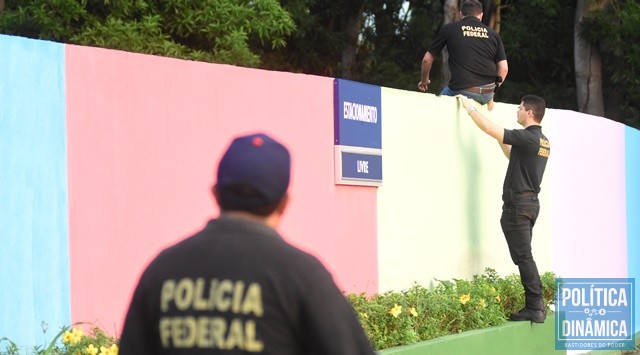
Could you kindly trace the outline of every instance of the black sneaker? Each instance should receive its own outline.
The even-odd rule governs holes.
[[[537,323],[544,323],[546,316],[546,312],[541,310],[537,310],[526,308],[524,308],[516,313],[511,314],[509,318],[510,321],[529,321]]]

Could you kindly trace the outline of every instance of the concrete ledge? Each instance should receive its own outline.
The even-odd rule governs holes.
[[[509,322],[503,325],[478,330],[474,330],[430,340],[415,344],[391,348],[380,351],[380,355],[419,355],[428,354],[432,355],[471,354],[511,355],[515,354],[524,355],[565,354],[565,350],[555,350],[554,333],[554,325],[555,319],[553,313],[549,313],[545,323],[539,324],[528,322]]]

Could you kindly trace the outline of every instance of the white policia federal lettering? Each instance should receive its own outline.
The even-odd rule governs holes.
[[[250,352],[261,352],[264,348],[263,342],[257,339],[256,322],[246,316],[262,317],[264,313],[261,286],[257,283],[251,283],[247,285],[241,281],[195,278],[183,278],[177,281],[172,279],[164,281],[160,295],[162,312],[166,313],[173,309],[181,311],[193,310],[198,311],[210,311],[214,310],[242,315],[244,317],[235,317],[228,321],[225,317],[197,316],[161,316],[159,324],[159,329],[162,346],[166,348],[208,348],[231,349],[236,347],[242,350]]]
[[[489,38],[488,31],[487,29],[483,27],[467,26],[461,26],[461,28],[463,32],[463,36],[468,37],[470,37]]]
[[[540,147],[538,153],[539,156],[546,157],[548,158],[550,154],[550,145],[548,140],[544,138],[540,138],[540,142],[539,143]]]

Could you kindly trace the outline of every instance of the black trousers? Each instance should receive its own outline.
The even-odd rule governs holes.
[[[535,223],[539,213],[540,207],[537,194],[533,193],[524,193],[520,194],[507,194],[503,195],[503,204],[501,220],[501,226],[506,239],[510,254],[513,262],[518,266],[522,285],[525,291],[525,307],[537,310],[545,310],[544,302],[542,294],[542,286],[538,269],[533,257],[531,248],[532,234],[532,229]]]

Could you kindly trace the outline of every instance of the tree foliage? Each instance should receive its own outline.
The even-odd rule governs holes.
[[[389,87],[414,90],[419,79],[419,64],[430,38],[442,24],[441,5],[439,0],[367,0],[361,13],[354,13],[352,8],[343,3],[329,0],[283,0],[281,5],[292,14],[298,30],[287,38],[287,47],[274,49],[258,47],[262,57],[264,68],[338,77]],[[357,49],[355,65],[345,70],[342,62],[343,54],[349,42],[345,31],[353,16],[360,17],[361,26],[357,40]]]
[[[336,76],[341,74],[339,70],[341,54],[344,47],[345,37],[344,33],[346,18],[346,11],[341,2],[329,0],[282,0],[281,5],[291,14],[296,26],[297,30],[287,37],[287,47],[274,48],[257,43],[252,45],[261,56],[263,62],[262,67],[266,69],[288,71],[327,76]]]
[[[295,30],[293,19],[275,0],[201,0],[197,1],[179,0],[124,0],[120,1],[98,0],[7,0],[4,12],[0,16],[0,31],[4,33],[55,41],[94,46],[195,60],[251,66],[258,66],[260,62],[258,55],[250,50],[249,43],[250,39],[277,48],[285,45],[285,37]]]
[[[501,36],[503,40],[509,64],[509,72],[506,83],[497,93],[496,100],[518,104],[523,94],[534,94],[545,98],[549,107],[568,109],[576,109],[575,82],[573,63],[573,31],[575,0],[513,0],[505,3],[502,12]]]
[[[400,0],[392,1],[375,0],[369,2],[364,15],[367,20],[362,31],[362,40],[358,60],[359,65],[354,79],[383,86],[409,90],[416,90],[417,84],[420,79],[420,65],[422,57],[430,41],[442,24],[442,7],[440,1],[435,0],[419,1],[414,0],[406,2]],[[434,66],[435,70],[439,70],[439,66]]]
[[[445,0],[356,0],[345,2],[326,0],[53,0],[0,0],[6,6],[0,13],[0,32],[22,36],[188,59],[344,78],[397,89],[415,90],[420,77],[420,63],[430,41],[443,24]],[[576,71],[574,61],[574,28],[577,0],[481,0],[486,7],[492,7],[491,13],[500,15],[489,19],[502,36],[509,63],[509,76],[496,95],[496,101],[518,103],[523,94],[536,94],[544,97],[550,107],[577,110]],[[602,54],[605,116],[640,128],[640,78],[640,4],[633,0],[610,0],[613,6],[586,14],[580,27],[582,33]],[[442,85],[434,75],[428,92],[437,93]],[[441,59],[435,62],[432,72],[441,72]]]
[[[606,99],[611,104],[607,106],[606,116],[631,125],[640,128],[640,108],[638,104],[640,100],[640,5],[634,0],[619,0],[613,2],[613,6],[593,12],[583,20],[581,28],[583,35],[599,48],[603,57],[605,83]]]

